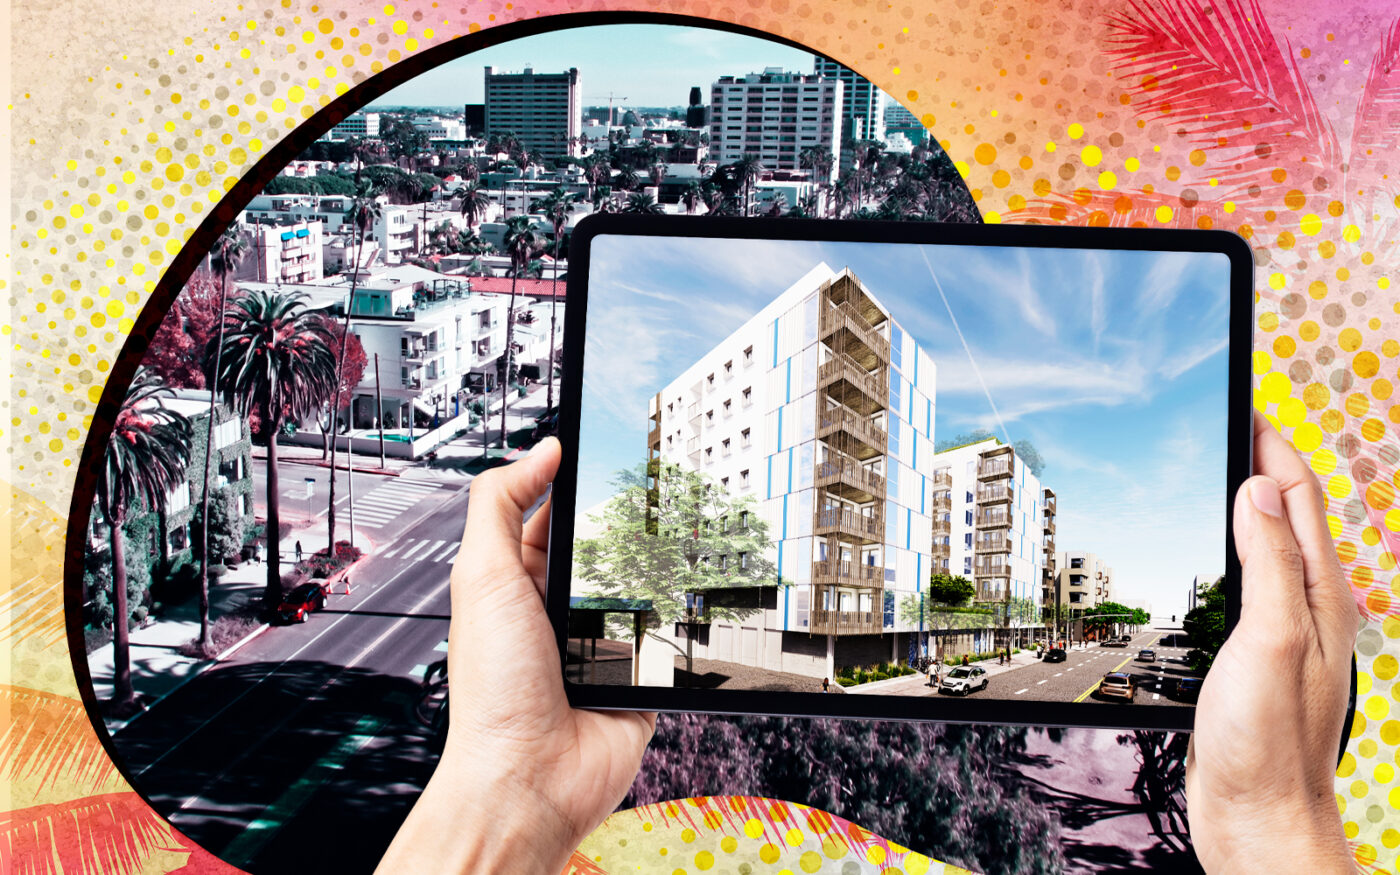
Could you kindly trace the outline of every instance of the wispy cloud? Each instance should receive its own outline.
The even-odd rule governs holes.
[[[1160,312],[1169,306],[1183,290],[1185,276],[1199,260],[1199,256],[1193,253],[1162,253],[1155,261],[1141,282],[1140,314],[1143,319],[1154,319],[1160,317]]]

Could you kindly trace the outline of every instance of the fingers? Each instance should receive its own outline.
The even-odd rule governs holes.
[[[467,518],[459,557],[461,566],[486,572],[520,570],[524,514],[545,493],[557,470],[560,458],[560,445],[556,438],[547,438],[522,459],[505,467],[488,470],[473,480]]]
[[[1326,524],[1322,491],[1316,477],[1304,461],[1270,425],[1265,417],[1256,412],[1254,416],[1255,471],[1273,479],[1278,485],[1304,568],[1304,597],[1319,623],[1326,651],[1336,646],[1351,652],[1358,621],[1356,604],[1339,564],[1334,543]]]
[[[547,585],[547,565],[549,533],[551,518],[552,498],[548,498],[524,525],[521,550],[522,564],[534,581],[541,597],[545,596]]]
[[[1246,481],[1237,494],[1234,509],[1234,523],[1237,552],[1243,568],[1241,624],[1263,624],[1257,628],[1272,628],[1280,635],[1311,624],[1305,607],[1304,567],[1301,554],[1293,534],[1278,485],[1270,477],[1256,476]]]

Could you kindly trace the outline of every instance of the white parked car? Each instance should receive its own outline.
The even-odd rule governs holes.
[[[943,679],[939,688],[941,692],[966,695],[976,690],[988,688],[988,679],[984,668],[972,666],[960,666],[952,669]]]

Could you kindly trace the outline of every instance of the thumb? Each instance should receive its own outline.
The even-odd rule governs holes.
[[[504,467],[491,469],[477,476],[471,485],[467,517],[459,556],[465,560],[462,565],[483,569],[521,571],[521,549],[523,518],[526,511],[544,495],[557,472],[561,453],[559,441],[551,436],[541,442],[522,459]],[[497,567],[502,563],[509,563],[509,569]]]
[[[1234,533],[1237,553],[1243,569],[1240,623],[1284,633],[1297,628],[1300,620],[1307,615],[1303,560],[1300,549],[1287,517],[1278,483],[1268,476],[1255,476],[1246,481],[1237,493],[1234,509]]]

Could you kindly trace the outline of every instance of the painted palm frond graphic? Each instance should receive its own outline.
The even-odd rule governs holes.
[[[1108,53],[1115,58],[1114,73],[1132,82],[1128,92],[1138,116],[1169,120],[1205,149],[1224,149],[1213,158],[1211,174],[1227,188],[1270,179],[1273,169],[1305,160],[1325,168],[1337,167],[1341,159],[1336,135],[1304,81],[1285,41],[1281,43],[1269,28],[1256,0],[1221,0],[1209,3],[1198,0],[1136,0],[1108,17]]]
[[[1393,22],[1372,62],[1357,110],[1351,144],[1349,171],[1358,188],[1370,185],[1381,185],[1386,165],[1394,166],[1394,150],[1400,142],[1400,18]],[[1400,186],[1400,180],[1392,178],[1385,187],[1393,189]]]
[[[61,586],[62,574],[62,552],[59,546],[64,538],[66,522],[32,495],[10,484],[0,484],[0,509],[10,520],[8,533],[10,562],[9,575],[0,575],[0,641],[23,640],[35,635],[47,646],[62,646],[65,640],[65,624]]]
[[[1043,197],[1028,200],[1024,207],[1006,213],[1004,219],[1020,223],[1059,223],[1105,227],[1156,227],[1159,223],[1159,210],[1165,207],[1171,211],[1171,219],[1176,226],[1208,229],[1225,224],[1227,217],[1221,199],[1199,200],[1193,197],[1157,191],[1149,192],[1140,190],[1093,191],[1082,189],[1071,194],[1052,192]]]
[[[64,803],[40,805],[0,814],[0,860],[5,861],[4,871],[23,875],[72,875],[76,873],[107,875],[145,871],[152,857],[163,852],[188,855],[190,849],[183,845],[178,835],[134,792],[121,792],[88,797]]]
[[[46,692],[16,686],[0,685],[0,706],[10,717],[0,729],[0,778],[13,786],[34,785],[36,794],[59,781],[76,788],[74,793],[92,792],[117,775],[116,769],[96,736],[80,701]],[[25,800],[12,796],[12,802],[22,804]]]

